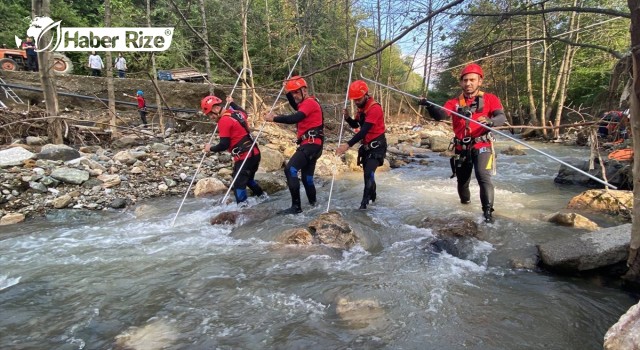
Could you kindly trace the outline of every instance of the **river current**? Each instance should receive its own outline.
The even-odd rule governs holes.
[[[303,215],[273,216],[238,227],[208,225],[209,217],[235,206],[216,206],[216,199],[188,199],[174,227],[170,227],[181,198],[158,199],[144,203],[152,209],[137,218],[133,210],[93,212],[63,210],[17,225],[0,228],[0,349],[116,349],[116,337],[140,331],[147,332],[146,342],[168,349],[601,349],[605,332],[638,298],[602,279],[557,276],[541,271],[512,268],[511,260],[535,256],[535,244],[582,232],[549,224],[542,218],[566,207],[570,198],[585,189],[572,186],[558,186],[553,181],[560,165],[529,149],[526,156],[499,156],[496,184],[496,224],[482,224],[477,183],[472,179],[472,205],[460,205],[446,158],[430,154],[428,165],[412,165],[376,174],[379,200],[366,211],[357,211],[363,186],[360,173],[337,177],[331,200],[331,209],[340,212],[356,231],[365,232],[375,243],[342,251],[321,247],[297,247],[274,243],[274,237],[285,229],[301,226],[326,210],[330,179],[318,180],[319,207],[309,209],[303,193]],[[419,220],[426,217],[465,216],[477,221],[483,229],[481,239],[474,240],[471,253],[462,258],[431,248],[432,230],[416,227]],[[587,158],[587,149],[545,144],[534,145],[566,161]],[[254,209],[270,211],[290,206],[288,191],[281,191],[262,204],[250,199]],[[349,318],[338,312],[340,299],[363,305]],[[594,218],[604,227],[619,224],[604,217]],[[497,150],[510,145],[502,140]]]

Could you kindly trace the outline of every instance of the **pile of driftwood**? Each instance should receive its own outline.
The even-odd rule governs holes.
[[[5,144],[9,144],[17,140],[24,139],[29,136],[34,136],[43,137],[51,134],[52,123],[60,123],[62,127],[62,132],[65,143],[76,145],[85,145],[102,144],[109,141],[111,137],[111,133],[109,129],[97,124],[96,122],[81,120],[65,116],[59,116],[51,117],[47,116],[46,111],[35,108],[25,112],[17,112],[4,109],[0,109],[0,143]]]

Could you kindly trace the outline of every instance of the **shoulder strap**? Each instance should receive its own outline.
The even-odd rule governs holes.
[[[484,92],[481,91],[480,90],[474,99],[474,102],[469,106],[471,111],[474,112],[480,112],[483,110],[484,104]],[[465,107],[467,106],[466,101],[466,99],[463,93],[461,93],[458,99],[458,103],[459,107]]]
[[[249,136],[250,138],[251,136],[251,131],[250,131],[245,119],[243,117],[240,112],[236,111],[233,111],[230,115],[230,117],[237,121],[245,130]]]

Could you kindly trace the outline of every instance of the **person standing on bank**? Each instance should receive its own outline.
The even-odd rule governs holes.
[[[215,96],[210,95],[202,99],[201,104],[202,112],[206,115],[213,121],[218,123],[218,130],[220,139],[218,144],[213,146],[208,143],[204,145],[204,152],[221,152],[227,150],[232,154],[234,163],[232,177],[236,179],[233,185],[234,193],[237,205],[242,208],[247,207],[247,193],[246,189],[247,185],[255,196],[263,196],[264,191],[255,180],[255,173],[257,172],[261,158],[260,151],[256,143],[249,154],[253,141],[247,122],[248,119],[247,114],[239,105],[235,104],[231,96],[227,96],[226,100],[229,104],[230,108],[223,111],[222,100]]]
[[[281,214],[294,214],[301,213],[300,182],[297,174],[301,171],[302,181],[310,205],[315,206],[317,202],[316,191],[313,178],[316,164],[322,153],[324,140],[323,128],[324,124],[322,108],[315,97],[308,95],[306,81],[299,76],[294,76],[285,82],[286,96],[295,113],[287,115],[275,115],[272,111],[265,116],[265,121],[297,125],[297,142],[299,146],[285,167],[285,174],[292,199],[292,204],[290,208],[280,211]]]
[[[383,164],[387,149],[387,144],[385,134],[384,114],[380,104],[368,95],[368,86],[363,80],[356,80],[349,87],[348,94],[348,98],[354,102],[358,108],[355,118],[351,118],[346,109],[343,112],[343,116],[349,125],[354,129],[361,128],[346,144],[340,145],[336,151],[336,155],[341,155],[358,142],[361,141],[361,145],[358,151],[358,157],[357,164],[363,166],[364,185],[363,196],[359,209],[365,210],[370,201],[375,202],[377,195],[376,189],[375,174],[376,169]]]
[[[143,96],[144,94],[142,90],[138,90],[136,93],[136,96],[132,96],[127,94],[124,94],[124,96],[136,99],[139,113],[141,119],[143,124],[144,128],[148,128],[148,123],[146,117],[147,114],[146,101]]]
[[[114,66],[118,73],[118,78],[125,78],[125,76],[127,68],[126,60],[122,55],[122,53],[118,53],[118,57],[115,59]]]
[[[24,41],[22,45],[22,49],[26,51],[27,59],[26,65],[27,67],[27,71],[31,71],[36,72],[39,70],[38,64],[38,60],[36,51],[36,46],[31,37],[27,37],[25,43]]]
[[[104,66],[103,62],[100,56],[95,53],[95,51],[92,51],[90,56],[89,57],[88,62],[88,66],[91,70],[92,76],[101,76],[101,71],[104,67]]]
[[[457,176],[457,191],[462,204],[469,204],[471,199],[469,188],[471,173],[475,169],[475,176],[480,188],[480,198],[485,222],[493,222],[494,200],[494,187],[491,178],[495,163],[493,147],[493,138],[488,129],[482,126],[495,127],[504,125],[506,118],[500,99],[494,95],[480,90],[483,82],[483,70],[478,64],[472,63],[463,68],[460,74],[460,86],[462,90],[460,95],[447,101],[442,110],[423,98],[418,104],[425,105],[430,115],[438,121],[444,119],[447,115],[451,115],[454,135],[452,142],[455,148],[455,155],[452,161],[453,176]],[[472,122],[447,111],[454,111],[473,120]]]

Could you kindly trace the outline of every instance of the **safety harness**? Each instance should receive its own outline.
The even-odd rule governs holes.
[[[243,117],[240,112],[234,111],[229,116],[240,124],[244,128],[247,133],[243,138],[231,147],[231,153],[234,157],[238,157],[242,154],[248,152],[251,147],[253,143],[253,139],[252,139],[250,130],[247,124],[245,119]]]
[[[478,137],[474,138],[468,136],[461,139],[456,137],[452,138],[449,149],[452,150],[457,146],[461,147],[462,152],[451,157],[450,164],[452,171],[451,179],[456,176],[456,170],[464,164],[471,161],[471,152],[475,143],[491,143],[491,147],[483,147],[478,149],[478,153],[490,152],[492,153],[492,157],[487,165],[493,172],[495,168],[495,163],[493,159],[494,150],[493,147],[493,142],[495,139],[491,132],[485,134]],[[482,112],[484,105],[484,92],[479,91],[471,105],[467,106],[465,97],[463,93],[460,94],[458,98],[458,113],[466,116],[470,118],[475,112]],[[470,121],[465,118],[465,134],[470,131]]]
[[[324,143],[324,134],[323,130],[324,122],[324,111],[320,107],[322,121],[321,125],[311,128],[307,130],[296,140],[296,144],[301,145],[305,140],[310,140],[310,143],[315,143],[315,139],[318,138],[320,139],[322,144]],[[314,99],[320,105],[320,101],[315,97],[309,97]]]
[[[384,145],[383,149],[386,149],[387,144],[384,132],[374,139],[369,142],[370,143],[365,143],[364,138],[362,140],[362,144],[358,151],[357,165],[361,165],[364,164],[365,159],[370,158],[377,159],[381,166],[384,160],[384,153],[380,152],[375,152],[376,149]],[[367,112],[369,111],[369,109],[375,105],[381,105],[377,102],[375,102],[370,104],[367,108],[360,113],[359,117],[358,122],[361,127],[364,125]]]
[[[310,140],[310,143],[314,143],[315,139],[315,138],[319,138],[324,143],[323,125],[321,125],[316,127],[308,129],[302,136],[297,139],[296,143],[298,144],[302,144],[302,142],[306,140]]]

